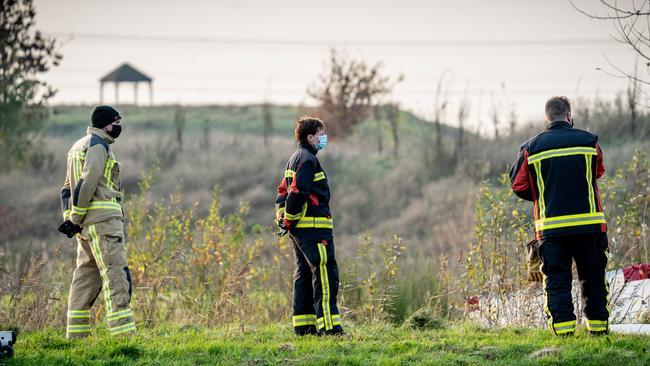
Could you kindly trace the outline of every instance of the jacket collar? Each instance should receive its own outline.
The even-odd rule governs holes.
[[[573,128],[569,122],[562,120],[558,120],[550,123],[546,128],[546,130],[557,129]]]
[[[87,129],[87,133],[90,134],[96,135],[100,137],[106,141],[107,143],[112,144],[115,140],[114,138],[107,134],[104,130],[94,127],[88,127]]]
[[[301,143],[298,145],[302,148],[304,148],[311,152],[312,154],[316,155],[317,153],[317,152],[316,148],[312,145],[308,143]]]

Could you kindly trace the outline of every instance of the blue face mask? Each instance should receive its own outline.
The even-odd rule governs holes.
[[[327,135],[322,135],[320,136],[319,137],[319,141],[315,146],[317,150],[322,150],[326,148],[327,144]]]

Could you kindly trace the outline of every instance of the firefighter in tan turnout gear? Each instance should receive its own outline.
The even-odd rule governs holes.
[[[58,229],[69,237],[77,236],[77,263],[70,288],[67,321],[67,338],[90,336],[90,309],[99,295],[103,292],[108,329],[113,336],[135,333],[135,325],[132,312],[129,306],[132,291],[131,278],[126,258],[123,227],[122,194],[120,190],[120,164],[116,161],[110,146],[121,133],[121,117],[115,109],[109,106],[97,106],[91,116],[92,127],[88,127],[87,135],[76,142],[68,152],[67,161],[67,171],[64,185],[61,191],[61,201],[64,221]]]

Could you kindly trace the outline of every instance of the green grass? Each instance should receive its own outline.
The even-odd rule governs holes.
[[[571,365],[650,365],[650,356],[647,351],[649,343],[647,337],[614,334],[607,337],[591,337],[582,332],[571,338],[558,338],[547,331],[514,328],[491,330],[461,323],[442,330],[414,331],[388,325],[369,327],[348,327],[349,336],[340,338],[311,336],[300,338],[293,336],[288,326],[270,326],[242,331],[236,328],[206,329],[191,327],[180,328],[171,326],[140,330],[138,335],[131,338],[111,338],[102,328],[91,339],[70,341],[65,339],[63,329],[20,333],[13,360],[0,361],[0,365],[210,365],[218,364],[249,365],[301,364],[326,365],[338,364],[361,365],[390,365],[413,364],[450,365],[481,365],[485,364],[508,365],[516,364]],[[529,356],[543,348],[556,350],[551,354],[537,359]]]

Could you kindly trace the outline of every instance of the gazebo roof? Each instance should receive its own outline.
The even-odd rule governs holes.
[[[145,74],[135,69],[134,67],[127,63],[125,63],[120,66],[106,75],[100,79],[100,82],[151,82],[153,79]]]

